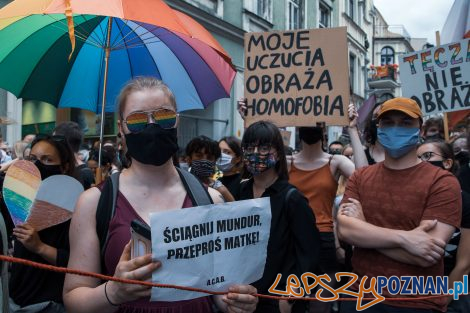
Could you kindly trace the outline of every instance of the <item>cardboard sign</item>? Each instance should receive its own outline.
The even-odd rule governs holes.
[[[346,27],[309,30],[295,30],[245,34],[245,98],[247,98],[247,109],[245,119],[245,127],[256,121],[265,120],[273,122],[279,127],[292,126],[311,126],[318,122],[324,122],[328,125],[348,125],[349,83],[349,76],[347,38]]]
[[[37,192],[41,183],[41,176],[39,171],[35,165],[31,162],[23,160],[19,160],[10,166],[6,174],[3,186],[3,195],[5,203],[15,226],[25,223],[28,216],[29,216],[33,202],[36,197]]]
[[[54,175],[42,181],[36,196],[32,207],[30,213],[27,218],[27,223],[31,224],[37,231],[65,222],[71,218],[77,201],[79,197],[84,190],[82,184],[72,177],[64,175]]]
[[[400,76],[402,83],[402,90],[403,96],[414,99],[420,106],[424,115],[428,115],[435,114],[439,112],[446,112],[462,110],[470,108],[470,39],[466,39],[459,42],[445,45],[411,53],[400,56],[399,60]]]
[[[153,258],[162,262],[161,268],[153,272],[152,282],[192,287],[213,291],[227,291],[232,284],[248,284],[256,281],[262,277],[265,265],[271,222],[270,198],[255,199],[175,210],[151,214],[151,229]],[[153,288],[151,301],[172,301],[187,300],[205,296],[207,294],[169,289]]]

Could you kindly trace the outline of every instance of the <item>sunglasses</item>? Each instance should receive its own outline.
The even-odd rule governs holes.
[[[143,131],[147,126],[150,122],[148,121],[152,120],[157,125],[164,129],[171,129],[176,127],[177,119],[177,112],[167,109],[158,109],[156,110],[143,112],[143,111],[134,112],[127,116],[124,122],[127,126],[128,130],[132,133],[138,133]]]

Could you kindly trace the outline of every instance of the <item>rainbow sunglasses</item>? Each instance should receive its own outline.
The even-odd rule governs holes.
[[[167,109],[156,109],[158,110],[146,111],[142,111],[134,112],[127,116],[124,122],[126,123],[127,127],[131,133],[137,133],[141,132],[146,128],[149,123],[149,117],[151,116],[155,124],[159,126],[164,129],[171,129],[176,127],[177,119],[177,112]]]

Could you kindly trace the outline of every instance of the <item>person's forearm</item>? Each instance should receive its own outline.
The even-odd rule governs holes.
[[[355,168],[357,169],[362,167],[369,166],[368,161],[361,142],[357,127],[348,127],[348,133],[350,138],[350,142],[353,149],[354,155],[354,160]]]
[[[340,214],[339,213],[337,218],[338,222],[338,235],[339,239],[345,242],[358,247],[375,249],[382,248],[396,248],[402,246],[404,232],[399,230],[395,230],[376,226],[356,218],[350,217]]]
[[[424,259],[409,253],[405,250],[401,248],[391,248],[387,249],[377,249],[379,252],[392,259],[399,262],[407,264],[420,266],[423,267],[429,267],[433,265],[433,264],[428,262]]]
[[[110,304],[108,301],[105,294],[104,283],[95,288],[87,287],[79,287],[69,292],[64,294],[64,302],[66,309],[68,313],[86,313],[90,312],[111,313],[115,312],[120,307]],[[108,296],[111,300],[113,295],[111,294],[108,286],[107,290]]]
[[[46,244],[42,243],[38,250],[35,252],[39,255],[50,264],[55,265],[57,265],[57,249],[53,247]]]

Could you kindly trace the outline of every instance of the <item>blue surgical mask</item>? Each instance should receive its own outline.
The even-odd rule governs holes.
[[[233,168],[234,164],[232,164],[232,156],[228,155],[229,154],[222,153],[221,157],[217,160],[216,164],[219,169],[223,172],[228,172]]]
[[[377,128],[377,135],[379,141],[386,151],[392,158],[397,159],[405,155],[418,145],[417,144],[419,139],[419,128],[395,127],[389,127],[385,128]]]

